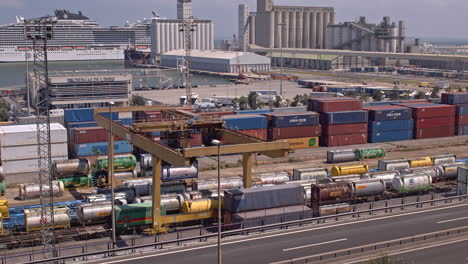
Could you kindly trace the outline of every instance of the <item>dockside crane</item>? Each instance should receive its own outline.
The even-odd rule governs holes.
[[[50,103],[50,98],[48,72],[47,42],[53,38],[53,27],[55,23],[55,18],[40,18],[38,19],[24,20],[24,33],[27,40],[32,41],[32,45],[34,76],[33,80],[34,86],[37,91],[35,100],[36,112],[37,141],[38,151],[39,187],[40,185],[40,206],[41,217],[40,219],[44,258],[57,257],[54,227],[54,213],[53,180],[51,169],[52,162],[51,155],[51,146],[50,115],[49,111]]]
[[[179,31],[184,33],[184,44],[185,56],[180,68],[182,75],[182,82],[185,87],[186,91],[186,104],[193,105],[192,97],[192,85],[191,66],[191,62],[192,40],[192,33],[196,30],[196,26],[193,21],[193,16],[189,18],[184,20],[179,26]]]

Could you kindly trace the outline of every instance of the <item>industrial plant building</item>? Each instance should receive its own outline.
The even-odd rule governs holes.
[[[332,23],[327,27],[326,36],[326,49],[340,49],[358,51],[398,52],[404,52],[405,26],[404,21],[399,21],[398,25],[394,22],[390,22],[390,17],[384,17],[382,22],[379,24],[371,24],[367,22],[365,17],[360,17],[358,21],[354,22],[348,22],[337,24]]]
[[[271,59],[267,57],[261,56],[254,53],[244,52],[225,51],[203,50],[192,50],[191,55],[191,65],[193,70],[216,72],[234,73],[243,72],[266,72],[270,71]],[[161,56],[161,66],[170,67],[177,67],[179,59],[183,58],[185,55],[185,51],[182,49],[168,52],[162,55]]]
[[[209,50],[214,49],[214,25],[211,20],[193,19],[192,12],[192,4],[191,0],[177,0],[177,19],[167,19],[158,17],[152,18],[151,29],[151,57],[155,58],[166,52],[179,49],[183,49],[185,46],[185,42],[184,33],[182,29],[184,20],[191,19],[193,22],[191,43],[192,49]]]
[[[290,6],[275,6],[272,0],[257,0],[257,11],[254,13],[249,13],[248,6],[244,4],[239,6],[239,40],[241,48],[246,48],[246,43],[263,47],[280,48],[313,48],[321,49],[325,48],[326,42],[326,31],[328,24],[336,24],[336,15],[333,7],[312,7]],[[249,14],[247,19],[245,17]]]
[[[67,73],[67,75],[61,76],[50,74],[49,77],[50,103],[50,109],[57,109],[81,108],[92,107],[106,107],[110,101],[114,102],[117,106],[128,106],[132,91],[132,76],[128,74],[85,75],[76,75]],[[36,82],[33,81],[33,74],[29,74],[29,79],[32,106],[36,100],[38,93]]]

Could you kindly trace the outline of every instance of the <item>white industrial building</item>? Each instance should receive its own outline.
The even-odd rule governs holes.
[[[172,50],[183,49],[185,46],[184,32],[180,30],[183,22],[183,20],[177,19],[171,19],[153,18],[151,26],[151,54],[153,58]],[[193,20],[194,27],[192,33],[192,49],[209,50],[214,49],[214,25],[211,20]]]
[[[192,18],[192,1],[190,0],[177,0],[177,18],[180,19],[188,19]]]
[[[264,47],[277,48],[314,48],[321,49],[325,48],[326,38],[326,29],[329,24],[336,24],[336,15],[333,7],[316,7],[294,6],[277,6],[273,4],[273,0],[257,0],[257,9],[256,13],[250,13],[247,26],[242,25],[246,22],[243,18],[248,11],[248,7],[244,4],[239,6],[239,29],[244,28],[244,32],[239,32],[239,38],[241,43],[243,42]]]
[[[270,71],[271,63],[271,59],[267,57],[247,52],[222,51],[208,50],[192,50],[191,55],[191,66],[193,70],[216,72],[237,73],[240,71],[241,73],[254,72],[266,72]],[[177,67],[178,63],[178,60],[182,59],[185,55],[185,51],[182,49],[181,49],[168,52],[161,55],[161,66],[170,67]]]
[[[404,21],[399,21],[398,25],[391,22],[389,17],[384,17],[382,22],[379,24],[371,24],[367,22],[365,17],[360,17],[358,21],[354,22],[348,22],[337,24],[332,24],[328,25],[326,35],[326,49],[341,49],[357,51],[399,52],[404,52],[405,26]]]

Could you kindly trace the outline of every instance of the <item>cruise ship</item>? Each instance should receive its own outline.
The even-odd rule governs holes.
[[[124,60],[124,49],[131,49],[143,51],[150,51],[151,33],[150,34],[151,23],[150,19],[144,19],[133,24],[127,23],[123,26],[112,26],[108,27],[100,26],[97,22],[86,17],[81,12],[73,13],[67,10],[55,10],[53,17],[57,18],[53,30],[53,39],[48,42],[48,61],[55,61],[98,60]],[[26,40],[24,32],[24,18],[18,17],[16,23],[4,25],[0,25],[0,62],[21,62],[31,57],[32,42]]]

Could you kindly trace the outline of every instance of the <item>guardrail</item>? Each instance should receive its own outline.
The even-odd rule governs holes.
[[[280,223],[266,225],[222,232],[223,237],[238,235],[247,235],[251,232],[262,232],[273,229],[284,228],[286,229],[290,227],[314,223],[325,223],[329,220],[337,221],[341,218],[348,217],[361,217],[361,215],[371,215],[375,212],[382,211],[386,213],[392,212],[396,209],[404,210],[404,208],[414,206],[421,209],[424,205],[429,204],[432,206],[439,202],[450,203],[455,200],[467,200],[468,195],[460,195],[451,197],[427,200],[428,201],[419,201],[411,203],[404,203],[404,199],[402,199],[402,204],[398,205],[381,207],[382,208],[371,208],[367,210],[356,211],[334,215],[304,219]],[[207,239],[217,237],[217,233],[209,234],[189,237],[157,242],[134,245],[126,247],[93,252],[84,252],[75,255],[61,256],[53,258],[37,260],[33,260],[25,263],[36,264],[34,263],[56,262],[60,262],[64,263],[65,260],[70,259],[74,260],[78,259],[87,260],[87,257],[101,255],[104,257],[115,256],[115,253],[125,251],[134,252],[139,249],[148,248],[162,248],[166,245],[175,244],[179,245],[181,242],[196,241],[207,241]],[[3,264],[7,263],[7,259],[11,259],[13,257],[1,257],[1,263]],[[38,252],[34,254],[42,254],[45,252]]]
[[[397,239],[366,245],[345,249],[319,254],[303,257],[272,263],[273,264],[288,264],[309,263],[319,261],[324,261],[352,255],[355,254],[361,254],[388,248],[399,246],[406,245],[418,242],[425,241],[433,239],[438,239],[444,237],[448,238],[450,236],[456,235],[464,233],[468,231],[468,225],[463,227],[450,229],[434,232]]]

